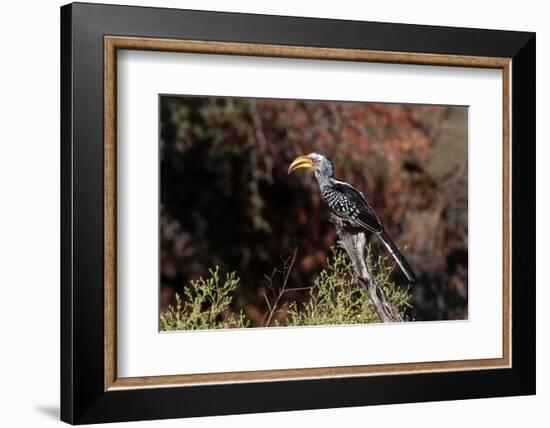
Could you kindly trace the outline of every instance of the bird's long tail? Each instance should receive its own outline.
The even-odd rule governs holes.
[[[378,233],[380,238],[401,269],[404,274],[411,283],[416,282],[416,277],[412,269],[401,252],[397,246],[385,231],[385,229]]]

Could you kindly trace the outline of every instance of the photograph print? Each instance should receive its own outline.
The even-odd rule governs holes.
[[[364,324],[371,323],[468,320],[468,108],[464,106],[425,105],[358,102],[173,95],[159,95],[160,228],[159,331],[170,331]]]

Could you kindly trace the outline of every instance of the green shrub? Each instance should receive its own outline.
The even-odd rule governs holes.
[[[274,326],[301,326],[322,325],[361,324],[381,322],[357,278],[345,252],[335,248],[327,261],[328,267],[320,272],[309,291],[308,300],[302,304],[295,302],[289,304],[284,319],[274,321]],[[185,288],[183,298],[176,293],[176,306],[170,305],[160,317],[160,327],[162,331],[251,327],[252,323],[246,317],[242,310],[237,314],[231,311],[232,295],[240,280],[234,272],[227,274],[222,284],[220,280],[218,268],[210,270],[210,277],[206,279],[202,278],[190,282],[190,286]],[[389,303],[397,307],[405,320],[407,307],[409,307],[410,294],[408,289],[399,288],[390,278],[394,266],[384,257],[378,256],[375,261],[369,247],[367,260],[378,284],[383,288]]]
[[[232,295],[240,280],[234,272],[228,273],[222,283],[219,276],[219,268],[209,269],[210,277],[206,279],[201,278],[190,282],[190,286],[184,289],[184,299],[177,293],[175,307],[171,305],[160,317],[160,331],[213,329],[228,328],[240,328],[250,326],[242,311],[237,314],[232,313],[229,308],[232,300]]]

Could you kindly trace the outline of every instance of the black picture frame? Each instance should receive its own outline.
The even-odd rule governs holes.
[[[535,33],[258,15],[75,3],[61,7],[61,420],[77,424],[338,407],[535,394]],[[512,121],[512,368],[479,370],[372,376],[136,389],[104,391],[104,256],[104,161],[103,140],[104,35],[127,36],[357,49],[435,54],[501,57],[512,58],[512,84],[511,97]]]

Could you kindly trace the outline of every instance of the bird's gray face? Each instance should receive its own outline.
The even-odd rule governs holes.
[[[332,177],[334,176],[334,170],[332,162],[327,156],[320,154],[316,153],[312,153],[308,155],[303,155],[296,158],[290,165],[288,170],[288,174],[289,174],[298,169],[302,168],[313,169],[318,180],[321,179]]]

